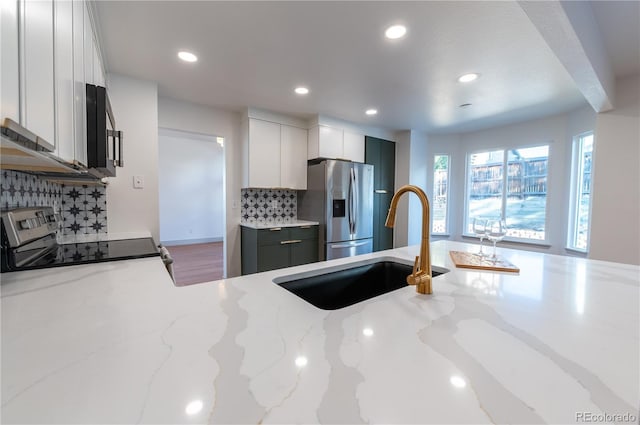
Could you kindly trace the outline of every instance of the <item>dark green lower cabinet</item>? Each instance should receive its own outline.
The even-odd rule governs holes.
[[[318,261],[318,226],[284,227],[277,227],[269,229],[256,229],[249,227],[241,226],[241,235],[242,271],[243,275],[266,271],[310,263]]]
[[[290,253],[290,266],[294,266],[306,264],[318,261],[318,242],[317,238],[315,239],[303,240],[295,245],[290,245],[291,252]]]

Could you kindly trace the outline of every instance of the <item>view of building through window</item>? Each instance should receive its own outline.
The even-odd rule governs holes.
[[[588,246],[591,179],[591,168],[594,136],[591,132],[578,137],[574,143],[573,182],[572,212],[570,219],[569,247],[581,250],[586,250]]]
[[[545,240],[546,203],[547,195],[547,169],[549,148],[547,145],[527,148],[482,152],[469,155],[467,201],[466,234],[472,234],[472,220],[477,217],[490,218],[505,218],[508,229],[507,236],[522,239]]]
[[[432,234],[444,234],[448,233],[447,221],[448,211],[448,203],[449,159],[449,155],[434,155],[434,176],[432,216]]]

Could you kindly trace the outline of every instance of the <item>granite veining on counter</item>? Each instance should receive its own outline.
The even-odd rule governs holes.
[[[419,295],[409,286],[336,311],[320,310],[271,282],[275,278],[292,274],[312,274],[324,267],[338,268],[387,256],[409,264],[418,251],[417,246],[184,287],[174,287],[159,259],[153,258],[60,268],[54,273],[40,270],[2,275],[2,423],[12,423],[474,423],[577,423],[579,414],[634,416],[637,423],[639,395],[640,267],[505,249],[497,250],[522,270],[517,274],[456,269],[449,258],[448,250],[477,250],[477,245],[440,241],[432,244],[432,263],[451,270],[433,281],[433,295]]]

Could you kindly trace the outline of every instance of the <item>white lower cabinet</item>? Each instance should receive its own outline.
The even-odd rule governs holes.
[[[278,123],[252,118],[248,118],[248,133],[244,139],[245,158],[243,187],[254,188],[284,188],[301,190],[306,189],[307,151],[307,130]]]

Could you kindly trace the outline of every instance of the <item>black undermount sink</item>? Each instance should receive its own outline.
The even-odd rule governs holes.
[[[346,307],[357,303],[407,286],[406,277],[412,273],[412,266],[388,260],[384,260],[368,264],[360,265],[342,270],[328,272],[307,277],[298,278],[291,276],[275,279],[274,282],[318,308],[326,310],[334,310]],[[448,269],[432,268],[432,277],[446,273]]]

